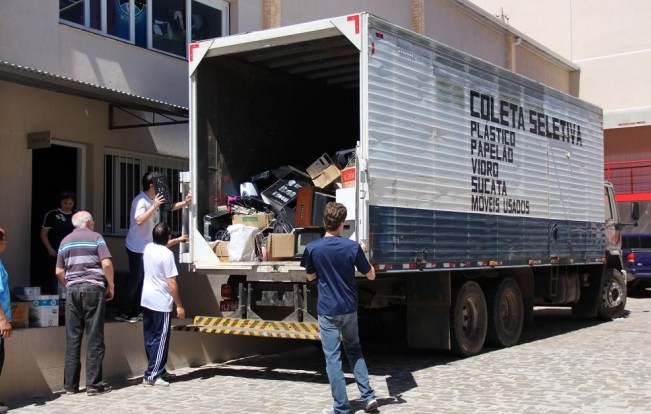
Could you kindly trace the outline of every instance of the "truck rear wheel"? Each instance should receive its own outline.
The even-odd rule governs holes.
[[[605,273],[603,281],[599,292],[598,303],[598,315],[600,319],[610,320],[624,316],[626,301],[626,283],[621,273],[615,269],[608,269]]]
[[[524,317],[524,308],[522,295],[518,284],[513,278],[507,278],[487,290],[488,320],[488,326],[486,342],[494,346],[509,347],[518,343],[522,332]]]
[[[455,353],[464,356],[472,356],[477,354],[481,351],[486,337],[487,327],[487,309],[485,296],[479,284],[473,281],[468,281],[463,284],[454,292],[450,312],[450,328],[451,350]]]

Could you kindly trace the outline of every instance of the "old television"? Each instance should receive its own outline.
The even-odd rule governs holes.
[[[294,250],[296,253],[296,258],[301,258],[305,250],[306,245],[310,242],[321,238],[325,235],[325,231],[324,227],[299,227],[293,229],[292,233],[295,235],[294,240],[295,246]]]
[[[331,201],[336,201],[335,192],[310,186],[305,186],[297,189],[297,195],[295,213],[295,227],[318,227],[323,225],[323,218],[326,204]]]

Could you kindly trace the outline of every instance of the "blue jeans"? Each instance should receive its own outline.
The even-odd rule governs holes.
[[[144,277],[143,254],[131,251],[132,250],[126,249],[129,265],[129,276],[124,279],[120,291],[116,297],[118,302],[117,311],[117,315],[125,314],[128,316],[136,316],[141,313],[140,302]]]
[[[342,343],[359,390],[361,399],[366,402],[375,398],[375,392],[370,386],[368,370],[363,356],[359,338],[357,312],[343,315],[319,315],[318,320],[322,346],[326,362],[326,370],[330,384],[332,396],[334,400],[333,408],[336,414],[348,414],[350,410],[350,404],[346,390],[346,383],[342,367],[341,348]]]
[[[66,391],[75,391],[79,389],[80,373],[81,368],[80,355],[83,334],[86,333],[86,387],[96,387],[102,386],[102,364],[105,352],[104,335],[105,303],[105,288],[91,283],[82,283],[72,285],[67,288],[65,315],[66,343],[65,352],[64,381],[64,387]]]
[[[0,337],[0,374],[1,374],[4,363],[5,357],[5,344],[4,339]]]

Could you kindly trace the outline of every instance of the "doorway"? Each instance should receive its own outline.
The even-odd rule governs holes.
[[[64,191],[72,191],[76,194],[75,209],[81,208],[80,203],[81,197],[80,191],[82,181],[80,177],[82,156],[83,152],[81,147],[58,144],[53,144],[47,148],[32,150],[32,198],[31,225],[30,286],[53,286],[52,280],[55,276],[54,269],[50,269],[51,262],[48,258],[48,254],[40,238],[40,233],[44,217],[47,212],[59,208],[60,194]],[[42,294],[57,294],[47,288]]]

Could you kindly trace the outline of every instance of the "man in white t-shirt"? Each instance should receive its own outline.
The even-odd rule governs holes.
[[[185,310],[182,304],[176,279],[178,275],[173,253],[166,245],[170,239],[170,227],[164,222],[156,225],[152,233],[153,243],[148,243],[143,252],[144,280],[140,305],[143,313],[143,328],[145,348],[148,360],[148,366],[143,379],[143,386],[167,386],[170,384],[162,377],[167,375],[166,366],[169,347],[171,327],[171,312],[175,303],[177,317],[185,318]]]
[[[157,172],[150,171],[142,177],[142,191],[132,200],[130,215],[130,226],[126,238],[126,246],[130,275],[123,283],[116,296],[118,307],[115,320],[126,322],[138,322],[142,318],[139,305],[143,280],[142,255],[146,245],[152,241],[152,231],[155,225],[161,221],[161,215],[160,206],[164,203],[170,202],[157,192],[152,176]],[[191,193],[188,193],[183,201],[171,203],[169,210],[173,211],[188,206],[191,201]],[[187,234],[174,239],[170,239],[166,246],[170,247],[187,240]]]

